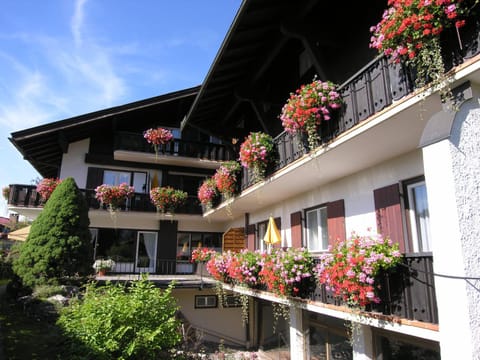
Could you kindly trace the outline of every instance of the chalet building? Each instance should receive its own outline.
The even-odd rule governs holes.
[[[402,63],[394,64],[369,47],[371,26],[379,22],[388,1],[352,2],[347,5],[341,2],[257,0],[244,0],[206,77],[201,86],[12,133],[11,141],[43,177],[73,177],[89,201],[91,229],[97,257],[115,257],[115,274],[145,273],[180,277],[177,293],[184,314],[193,326],[201,324],[206,333],[256,348],[282,343],[289,347],[290,359],[477,359],[480,352],[480,295],[479,290],[480,256],[476,242],[480,235],[480,141],[480,23],[478,14],[467,19],[465,27],[444,30],[440,39],[442,54],[456,106],[443,102],[436,87],[415,88],[416,72]],[[240,308],[218,307],[218,299],[209,285],[202,289],[187,276],[196,272],[188,257],[198,244],[225,250],[225,238],[233,232],[240,233],[244,248],[261,250],[268,217],[275,217],[281,233],[283,247],[306,247],[318,257],[336,240],[347,238],[352,231],[365,234],[370,227],[399,244],[404,257],[404,272],[383,280],[381,302],[360,316],[318,288],[309,300],[286,300],[268,292],[226,288],[251,295],[248,324],[242,328]],[[222,161],[238,159],[238,144],[253,130],[273,135],[277,158],[264,180],[254,183],[250,172],[243,170],[240,194],[204,213],[195,195],[199,184],[219,167]],[[312,150],[297,136],[285,132],[278,117],[290,93],[315,78],[336,83],[344,105],[319,127],[320,145]],[[135,194],[123,210],[113,216],[99,205],[93,196],[96,185],[126,181],[135,187]],[[188,192],[190,201],[172,216],[157,213],[147,198],[154,184],[170,185]],[[42,207],[34,187],[11,184],[9,209],[33,217]],[[176,139],[155,154],[141,133],[155,125],[171,129]],[[272,329],[274,303],[287,303],[290,307],[290,322],[277,324],[276,334]]]

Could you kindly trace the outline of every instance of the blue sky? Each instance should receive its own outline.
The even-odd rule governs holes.
[[[10,184],[29,184],[39,176],[30,164],[22,159],[21,155],[8,140],[10,133],[16,131],[82,114],[147,98],[201,84],[219,48],[240,5],[241,0],[143,0],[139,1],[125,0],[14,0],[3,2],[0,14],[0,151],[3,165],[0,174],[0,187]],[[2,197],[0,204],[0,216],[7,216],[6,204]]]

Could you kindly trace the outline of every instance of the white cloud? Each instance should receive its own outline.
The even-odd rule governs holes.
[[[71,24],[71,29],[74,39],[75,44],[78,46],[82,46],[82,29],[84,17],[84,7],[87,1],[88,0],[75,0],[75,8],[74,13],[72,17]]]

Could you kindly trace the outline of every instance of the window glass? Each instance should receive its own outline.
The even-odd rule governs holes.
[[[118,229],[109,229],[106,228],[102,229],[98,229],[98,235],[96,251],[95,255],[97,259],[102,258],[110,258],[117,262],[132,262],[134,261],[136,245],[137,232],[136,230]]]
[[[266,245],[264,241],[264,239],[267,227],[268,222],[262,222],[257,225],[257,235],[256,240],[255,249],[259,250],[263,250],[262,251],[266,249]]]
[[[327,212],[326,207],[320,207],[306,212],[307,230],[307,246],[309,250],[314,251],[320,251],[328,249],[328,237],[327,216]]]
[[[177,236],[177,260],[189,260],[190,248],[190,233],[178,233]]]
[[[179,232],[177,235],[177,260],[186,260],[190,261],[192,249],[201,247],[205,247],[212,248],[221,253],[222,247],[222,241],[221,234],[217,233],[198,233],[194,232],[190,233],[186,232]]]
[[[146,182],[147,184],[147,178],[146,173],[142,172],[134,172],[133,177],[133,186],[135,190],[136,193],[146,193],[147,187]]]
[[[347,337],[327,328],[313,325],[309,327],[310,339],[310,353],[312,359],[317,359],[332,360],[336,359],[343,360],[349,360],[353,359],[353,349]]]
[[[421,252],[431,251],[431,239],[429,221],[429,212],[427,195],[425,182],[424,181],[412,184],[407,186],[408,196],[408,202],[409,208],[408,210],[410,219],[413,248],[414,251]]]
[[[216,308],[217,306],[217,296],[215,295],[196,295],[195,298],[195,308]]]
[[[439,352],[438,345],[432,343],[416,344],[401,340],[383,336],[378,336],[375,340],[377,347],[377,360],[393,360],[412,359],[435,360],[439,360],[440,356]]]
[[[105,170],[104,173],[104,177],[103,182],[104,184],[113,185],[119,185],[122,183],[126,183],[130,186],[130,179],[131,173],[129,172],[115,171],[109,170]]]

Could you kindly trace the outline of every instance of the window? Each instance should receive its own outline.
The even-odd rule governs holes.
[[[268,222],[262,222],[257,224],[257,234],[256,238],[255,247],[256,250],[260,250],[262,251],[266,249],[266,245],[264,241],[263,242],[267,228]]]
[[[440,351],[438,343],[435,342],[398,334],[394,336],[386,332],[380,330],[376,330],[374,335],[374,344],[376,356],[375,359],[380,360],[388,359],[389,360],[413,359],[434,360],[440,360]]]
[[[217,306],[217,296],[215,295],[196,295],[195,298],[195,308],[216,308]]]
[[[126,172],[109,170],[105,170],[104,172],[103,183],[109,185],[118,185],[122,183],[126,183],[130,186],[130,178],[131,174],[130,172]]]
[[[327,210],[327,206],[322,206],[314,209],[306,210],[306,228],[307,248],[311,251],[323,251],[328,249],[329,241],[328,242]]]
[[[228,308],[236,307],[240,307],[242,306],[241,299],[239,295],[226,295],[223,300],[223,307]]]
[[[425,180],[417,181],[413,180],[405,183],[406,202],[405,205],[408,218],[409,232],[411,239],[411,243],[415,252],[426,252],[431,251],[431,238],[429,220],[429,211]]]
[[[118,170],[104,170],[103,175],[103,183],[110,185],[118,185],[122,183],[126,183],[130,185],[134,186],[136,193],[146,193],[147,187],[147,174],[144,172],[116,171]]]
[[[177,235],[177,261],[183,261],[190,262],[191,254],[192,249],[199,247],[205,247],[212,248],[220,253],[222,249],[222,241],[220,233],[200,233],[178,232]]]

